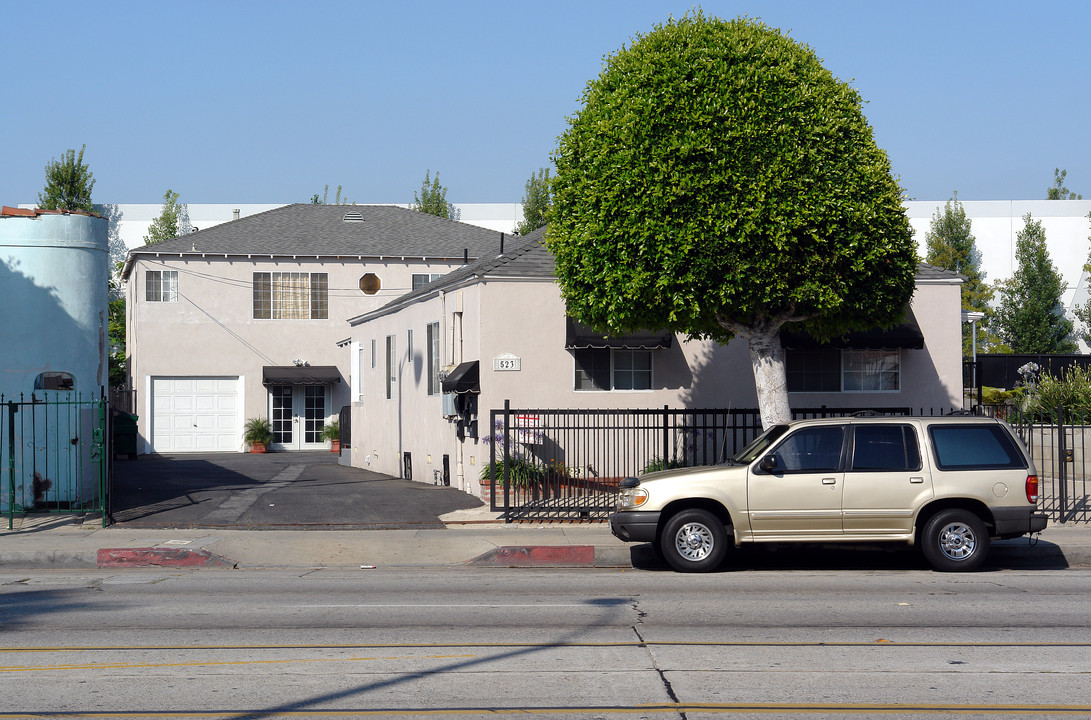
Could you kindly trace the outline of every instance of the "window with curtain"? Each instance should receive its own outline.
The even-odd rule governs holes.
[[[898,351],[876,350],[850,350],[842,352],[843,390],[847,392],[870,391],[899,391],[900,364]]]
[[[896,350],[842,350],[827,348],[808,350],[786,350],[786,378],[789,392],[890,392],[900,390],[900,352]]]
[[[253,277],[253,315],[255,319],[328,319],[328,273],[280,272],[254,272]]]

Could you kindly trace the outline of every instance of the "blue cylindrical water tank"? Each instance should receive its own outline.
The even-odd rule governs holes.
[[[100,217],[39,211],[28,215],[0,215],[0,308],[4,308],[0,326],[0,393],[12,400],[34,392],[36,379],[43,373],[66,373],[72,375],[74,392],[85,397],[99,397],[108,385],[108,221]]]

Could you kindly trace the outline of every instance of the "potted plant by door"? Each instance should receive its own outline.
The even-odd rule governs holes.
[[[273,435],[271,425],[267,419],[254,417],[247,420],[244,427],[244,441],[249,445],[251,453],[264,453],[273,440]]]
[[[321,432],[321,439],[330,441],[331,445],[331,452],[340,453],[339,428],[339,421],[335,419],[329,423],[324,425]]]

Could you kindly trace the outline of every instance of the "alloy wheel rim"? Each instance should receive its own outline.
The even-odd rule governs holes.
[[[707,558],[712,551],[714,543],[712,532],[707,526],[699,523],[688,523],[680,528],[676,534],[675,542],[678,553],[684,558],[691,561],[698,561]]]
[[[940,535],[940,549],[946,557],[958,561],[964,560],[973,554],[976,548],[976,538],[972,529],[963,523],[951,523],[944,527]]]

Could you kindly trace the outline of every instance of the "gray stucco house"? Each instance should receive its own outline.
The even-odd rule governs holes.
[[[241,451],[243,422],[250,417],[265,417],[273,422],[277,450],[327,448],[318,435],[323,425],[349,402],[350,355],[337,343],[348,336],[347,318],[371,311],[468,262],[500,253],[501,233],[398,207],[294,204],[256,214],[164,242],[131,250],[123,270],[127,291],[127,343],[139,430],[138,452]]]
[[[748,346],[742,339],[723,345],[655,332],[608,339],[568,319],[553,273],[553,258],[541,243],[543,230],[509,242],[502,255],[485,257],[375,309],[352,316],[349,346],[352,357],[352,465],[402,476],[407,454],[412,458],[414,478],[430,482],[446,461],[452,486],[480,495],[479,471],[488,461],[489,447],[478,438],[489,433],[489,410],[503,407],[505,401],[522,408],[754,408],[757,404]],[[916,290],[904,323],[891,331],[858,333],[820,347],[804,337],[781,334],[786,349],[790,401],[793,407],[901,407],[945,409],[962,406],[962,384],[960,276],[921,263],[916,278]],[[467,394],[476,402],[477,428],[456,422],[453,417]]]

